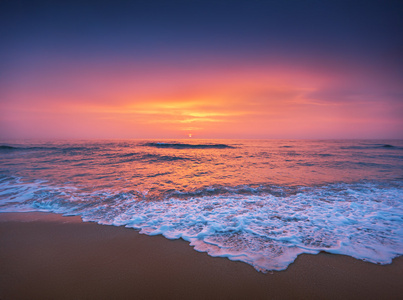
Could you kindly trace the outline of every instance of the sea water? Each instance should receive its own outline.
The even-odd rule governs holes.
[[[54,141],[1,141],[0,146],[0,212],[18,212],[39,211],[81,216],[83,220],[109,225],[133,228],[147,235],[162,235],[169,239],[185,239],[197,251],[248,263],[260,271],[284,270],[302,253],[316,254],[321,251],[347,255],[374,263],[387,264],[395,257],[403,255],[403,140],[184,140],[106,140]]]

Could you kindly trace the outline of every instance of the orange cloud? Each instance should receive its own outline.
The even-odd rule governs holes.
[[[179,137],[192,133],[197,137],[218,137],[283,138],[338,137],[349,136],[353,127],[356,135],[362,135],[375,127],[380,131],[394,130],[400,124],[397,115],[393,120],[386,118],[396,111],[402,112],[402,106],[385,102],[381,106],[377,101],[377,95],[370,92],[363,93],[353,89],[343,91],[338,87],[332,89],[331,75],[292,71],[285,69],[273,69],[262,67],[241,67],[229,70],[208,68],[193,72],[170,69],[152,70],[147,73],[137,70],[126,70],[119,72],[97,72],[89,70],[52,73],[45,72],[26,77],[6,88],[1,106],[1,124],[11,136],[27,136],[70,137],[120,137],[124,138]],[[376,114],[380,111],[384,114],[381,118]],[[372,104],[368,106],[368,98]]]

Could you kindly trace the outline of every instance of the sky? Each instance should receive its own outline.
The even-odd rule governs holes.
[[[0,139],[141,138],[221,138],[282,139],[378,139],[403,138],[403,5],[402,1],[250,0],[211,0],[65,1],[38,1],[0,0]]]

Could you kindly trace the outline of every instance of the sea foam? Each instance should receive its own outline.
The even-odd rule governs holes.
[[[136,229],[146,235],[162,235],[169,239],[184,239],[198,251],[207,252],[210,256],[226,257],[232,260],[243,261],[263,272],[270,270],[285,270],[299,254],[306,253],[316,254],[322,251],[330,253],[347,255],[374,263],[389,264],[395,256],[403,255],[403,189],[400,183],[390,184],[370,182],[329,184],[315,187],[284,188],[284,193],[277,192],[282,187],[273,187],[276,193],[263,192],[256,194],[231,194],[205,195],[189,194],[187,198],[178,198],[174,196],[158,201],[144,200],[146,191],[131,191],[119,192],[106,189],[86,192],[72,186],[52,186],[42,181],[24,182],[15,177],[0,181],[0,211],[42,211],[81,216],[84,221],[91,221],[107,225],[124,226]]]

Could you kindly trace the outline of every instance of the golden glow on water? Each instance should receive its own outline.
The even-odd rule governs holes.
[[[362,179],[376,179],[388,176],[397,177],[400,170],[393,155],[399,155],[400,147],[395,150],[384,148],[350,150],[350,146],[358,143],[353,141],[309,141],[287,140],[211,140],[193,139],[193,133],[186,133],[187,140],[145,140],[95,141],[59,142],[44,144],[51,149],[43,153],[41,149],[26,153],[20,151],[9,157],[20,168],[15,176],[40,178],[64,185],[70,182],[75,185],[108,187],[112,189],[146,191],[150,195],[160,195],[167,191],[180,191],[193,190],[210,186],[219,186],[230,187],[246,185],[258,186],[275,185],[289,186],[296,185],[313,185],[339,181],[352,182]],[[148,143],[164,143],[172,146],[167,147],[147,146]],[[212,144],[219,145],[215,148],[203,147]],[[228,145],[234,148],[221,148],[220,145]],[[179,143],[185,144],[185,147],[174,147]],[[63,146],[73,150],[64,151]],[[386,150],[389,156],[383,156]],[[61,150],[51,150],[58,147]],[[359,156],[353,155],[360,152]]]

